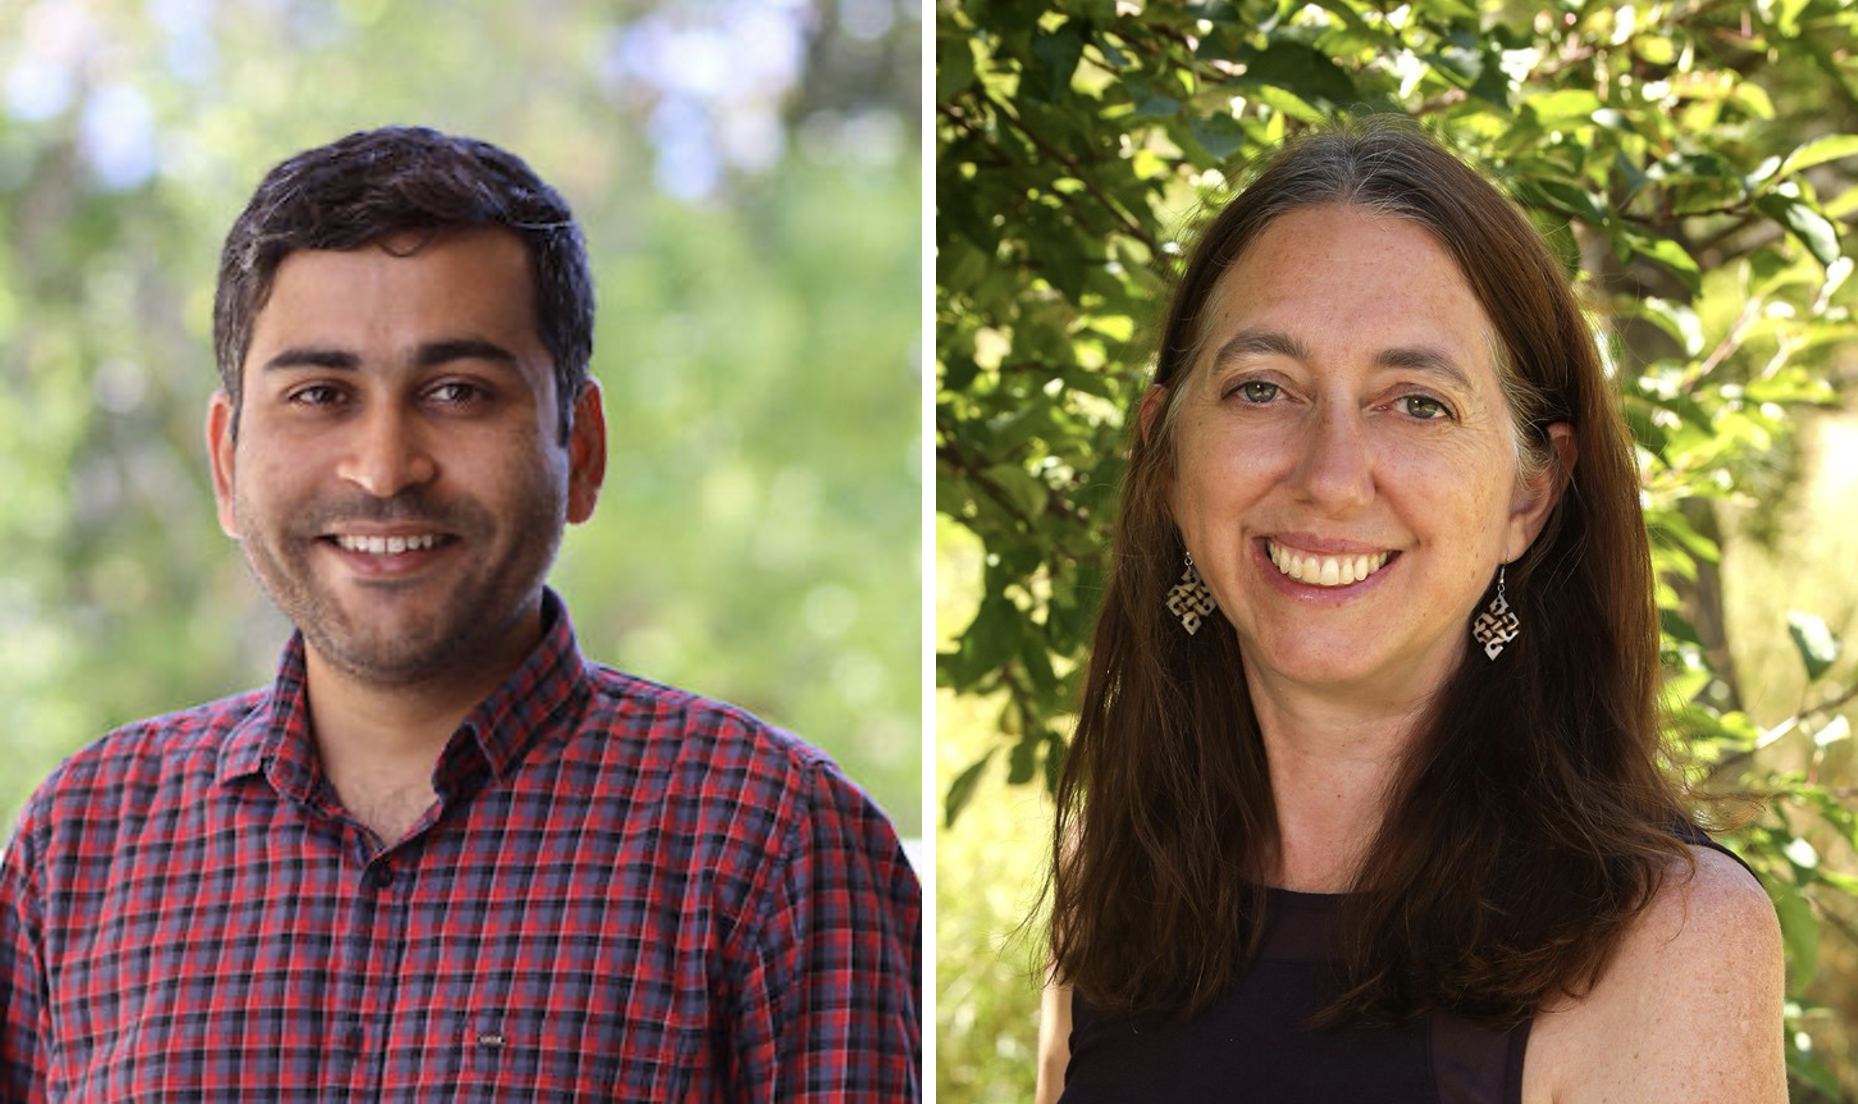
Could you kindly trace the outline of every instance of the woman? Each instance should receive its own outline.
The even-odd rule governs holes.
[[[1040,1100],[1493,1101],[1782,1102],[1780,937],[1772,909],[1754,877],[1699,831],[1660,766],[1657,732],[1658,628],[1634,458],[1565,274],[1523,215],[1478,175],[1411,128],[1383,127],[1320,134],[1287,147],[1212,221],[1191,258],[1166,320],[1155,379],[1141,403],[1116,538],[1116,571],[1096,633],[1079,727],[1059,791],[1051,972],[1041,1044]]]

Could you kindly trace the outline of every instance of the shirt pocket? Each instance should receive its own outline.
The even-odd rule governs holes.
[[[457,1100],[516,1099],[575,1101],[647,1100],[660,1101],[708,1100],[713,1096],[704,1085],[692,1083],[690,1060],[678,1053],[681,1047],[653,1045],[659,1033],[651,1025],[623,1024],[615,1017],[529,1007],[481,1007],[456,1015]]]

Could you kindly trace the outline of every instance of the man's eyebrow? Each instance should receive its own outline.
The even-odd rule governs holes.
[[[281,351],[268,358],[262,366],[264,371],[297,368],[310,368],[352,370],[359,368],[359,357],[354,353],[341,350],[309,347],[292,347]]]
[[[1254,357],[1279,356],[1304,362],[1312,359],[1307,346],[1297,338],[1279,331],[1259,330],[1242,330],[1222,344],[1215,353],[1213,362],[1216,367],[1232,361]]]
[[[502,364],[512,368],[519,367],[520,361],[514,352],[491,341],[478,338],[456,338],[427,343],[420,346],[414,359],[420,367],[430,367],[460,360],[479,360]]]
[[[424,343],[415,350],[414,361],[418,367],[431,367],[462,360],[479,360],[515,367],[521,363],[515,353],[496,343],[478,338],[457,338]],[[358,370],[362,361],[356,353],[340,349],[311,347],[289,347],[267,359],[262,366],[264,370],[307,368],[330,370]]]

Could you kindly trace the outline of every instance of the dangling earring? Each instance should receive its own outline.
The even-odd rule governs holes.
[[[1505,645],[1520,635],[1520,621],[1510,608],[1505,597],[1505,565],[1500,564],[1496,597],[1477,615],[1472,627],[1472,634],[1483,646],[1488,659],[1494,660],[1504,649]]]
[[[1177,617],[1188,634],[1194,635],[1202,623],[1204,617],[1217,607],[1212,596],[1194,565],[1189,553],[1185,559],[1185,569],[1179,582],[1170,589],[1166,603],[1167,609]]]

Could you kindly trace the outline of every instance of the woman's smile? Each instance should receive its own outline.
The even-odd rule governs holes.
[[[1526,550],[1548,502],[1519,476],[1519,446],[1492,351],[1490,322],[1457,266],[1430,235],[1410,222],[1344,207],[1316,206],[1287,214],[1268,227],[1222,277],[1208,301],[1200,354],[1178,387],[1173,515],[1198,571],[1239,640],[1250,678],[1374,694],[1439,686],[1466,649],[1469,619],[1498,568]]]
[[[1281,574],[1292,580],[1306,585],[1327,588],[1347,587],[1366,580],[1386,566],[1395,553],[1388,551],[1353,554],[1327,554],[1303,551],[1267,538],[1263,543],[1269,560]]]

